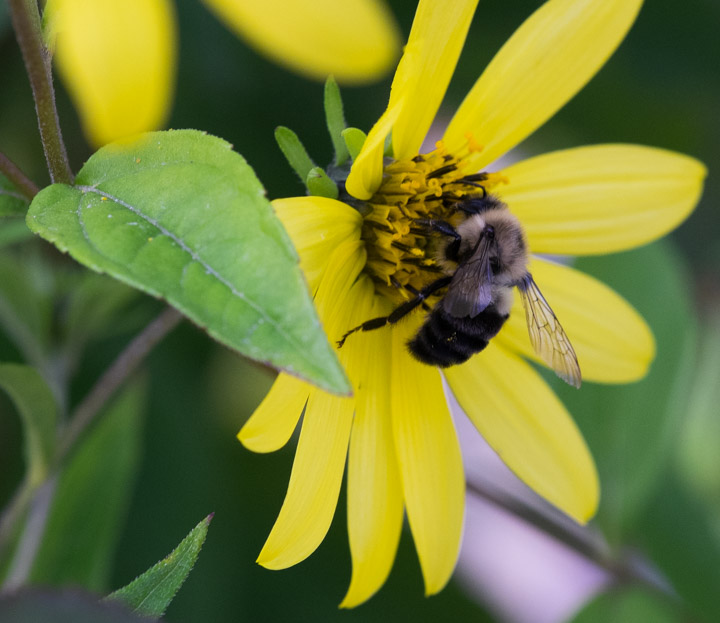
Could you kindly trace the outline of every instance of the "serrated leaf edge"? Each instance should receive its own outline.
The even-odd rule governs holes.
[[[167,607],[161,612],[149,612],[141,607],[152,596],[189,555],[190,562],[187,572],[180,582],[167,603],[168,606],[177,594],[192,570],[195,564],[206,539],[209,526],[215,513],[211,513],[192,529],[168,555],[153,565],[129,583],[105,597],[102,601],[107,602],[118,601],[129,607],[133,613],[162,617]],[[156,571],[162,571],[161,566],[168,563],[179,549],[189,540],[194,539],[196,531],[203,532],[202,538],[196,547],[188,549],[185,555],[173,562],[173,567],[159,580],[151,591],[136,605],[130,605],[123,599],[123,592],[143,578]]]

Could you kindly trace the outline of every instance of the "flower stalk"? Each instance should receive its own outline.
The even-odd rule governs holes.
[[[58,119],[51,70],[50,58],[42,38],[41,20],[36,0],[9,0],[9,4],[12,22],[22,54],[33,93],[41,138],[52,183],[72,183],[74,177],[69,162]]]
[[[660,577],[648,561],[638,557],[635,553],[626,551],[614,552],[599,534],[571,522],[558,520],[527,504],[520,499],[504,492],[488,483],[476,480],[469,480],[466,485],[469,494],[502,510],[519,519],[540,532],[552,538],[575,553],[608,572],[616,584],[636,584],[666,598],[673,598],[672,590]]]

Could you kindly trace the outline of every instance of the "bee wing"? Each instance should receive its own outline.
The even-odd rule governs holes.
[[[567,336],[554,313],[531,276],[528,272],[518,286],[526,315],[526,320],[531,343],[534,349],[541,359],[551,367],[559,377],[574,387],[579,388],[581,383],[581,373],[575,352]]]
[[[474,317],[481,313],[492,301],[492,273],[490,265],[490,255],[489,251],[491,243],[489,239],[485,238],[480,240],[478,248],[469,260],[458,267],[449,286],[442,303],[446,312],[455,317]]]

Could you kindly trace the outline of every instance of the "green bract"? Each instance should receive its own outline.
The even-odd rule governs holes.
[[[295,251],[265,197],[265,191],[246,161],[224,141],[195,130],[147,133],[134,142],[106,146],[93,155],[78,174],[74,186],[55,184],[41,191],[31,204],[27,221],[29,227],[86,266],[108,274],[146,292],[167,300],[218,340],[248,356],[287,371],[335,392],[349,392],[349,383],[323,333],[301,273]]]

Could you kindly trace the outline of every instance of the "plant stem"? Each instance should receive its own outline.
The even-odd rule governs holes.
[[[131,341],[99,379],[75,410],[63,435],[58,448],[56,463],[59,465],[72,451],[81,435],[88,429],[102,408],[128,377],[133,373],[148,354],[167,334],[179,324],[183,317],[175,308],[168,307],[160,314]]]
[[[0,151],[0,170],[10,181],[21,194],[31,201],[40,189],[4,154]]]
[[[57,113],[52,79],[50,58],[42,38],[41,20],[36,0],[8,0],[13,25],[27,71],[33,94],[40,133],[52,183],[72,183],[73,177],[62,136]]]
[[[644,559],[625,551],[618,555],[613,553],[601,536],[569,520],[555,519],[515,497],[507,494],[488,484],[477,481],[468,481],[467,488],[469,493],[480,498],[518,518],[559,542],[586,559],[609,572],[614,581],[619,584],[634,583],[639,584],[667,598],[672,596],[671,589]]]

